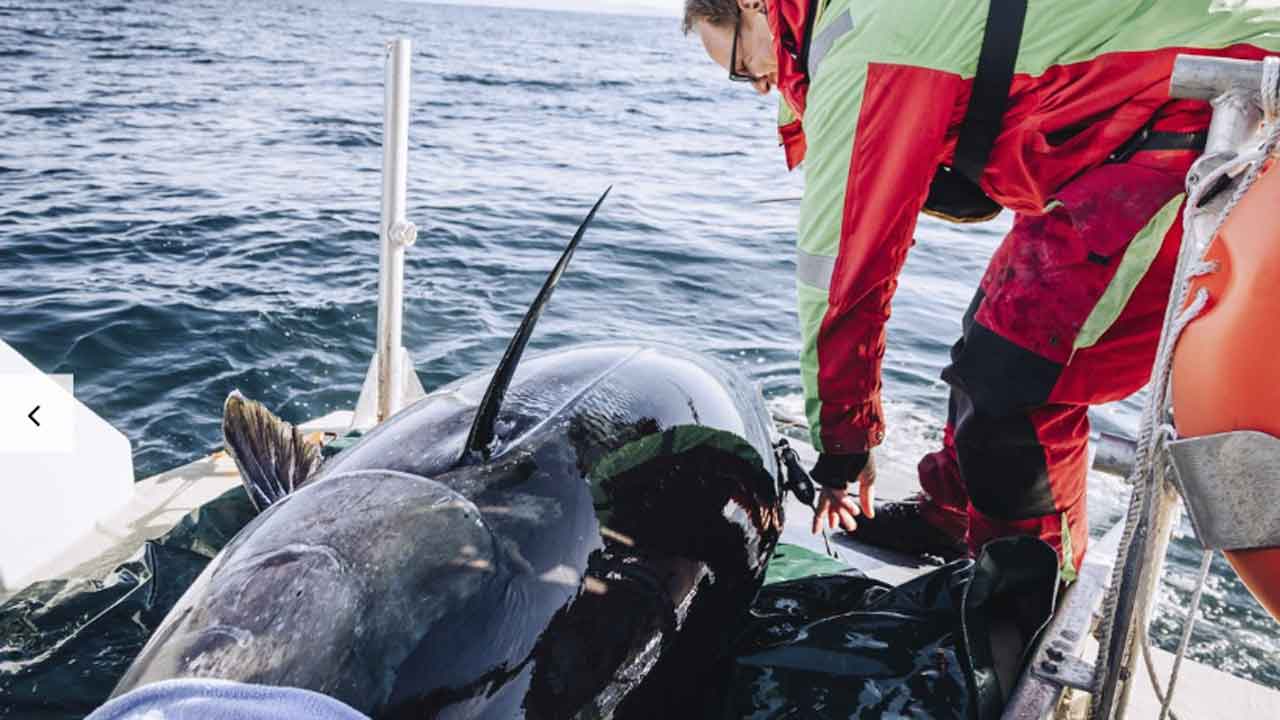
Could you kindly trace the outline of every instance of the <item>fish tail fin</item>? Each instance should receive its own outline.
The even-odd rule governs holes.
[[[299,487],[319,468],[322,458],[319,447],[305,440],[298,429],[275,415],[258,402],[246,398],[237,389],[226,398],[222,427],[225,446],[239,469],[242,482],[254,506],[261,511]]]

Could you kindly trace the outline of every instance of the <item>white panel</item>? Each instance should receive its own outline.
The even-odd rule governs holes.
[[[130,501],[133,493],[133,469],[130,443],[125,436],[75,399],[55,378],[45,375],[7,344],[0,340],[0,443],[0,595],[18,590],[29,581],[33,572],[88,534],[99,520],[108,516]],[[33,420],[30,412],[39,404]]]

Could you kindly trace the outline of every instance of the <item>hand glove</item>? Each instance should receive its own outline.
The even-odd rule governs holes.
[[[865,453],[843,454],[839,455],[822,453],[810,473],[814,481],[825,488],[845,490],[850,483],[854,481],[867,465],[870,458],[870,452]]]

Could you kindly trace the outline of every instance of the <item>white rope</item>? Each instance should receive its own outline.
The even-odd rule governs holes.
[[[1160,701],[1160,705],[1163,709],[1166,705],[1166,694],[1160,690],[1160,682],[1158,682],[1156,672],[1156,664],[1151,659],[1151,643],[1144,641],[1142,644],[1142,658],[1143,664],[1147,666],[1147,679],[1151,681],[1151,691],[1156,694],[1156,700]],[[1169,720],[1178,720],[1178,717],[1173,710],[1169,710]]]
[[[1262,75],[1261,100],[1265,123],[1274,123],[1280,113],[1280,57],[1274,56],[1269,56],[1263,59]]]
[[[1099,648],[1092,690],[1095,701],[1090,708],[1090,718],[1098,718],[1098,703],[1112,660],[1110,653],[1111,630],[1115,622],[1119,597],[1118,593],[1127,565],[1127,555],[1139,526],[1145,521],[1149,523],[1151,518],[1142,516],[1147,494],[1155,491],[1153,469],[1158,450],[1163,446],[1164,433],[1156,431],[1164,425],[1164,412],[1173,347],[1177,339],[1173,333],[1178,317],[1188,294],[1188,269],[1201,258],[1191,228],[1192,214],[1184,212],[1184,236],[1178,259],[1153,372],[1151,394],[1141,420],[1136,462],[1130,480],[1132,490],[1109,587],[1101,607],[1103,622],[1098,625]],[[1189,200],[1187,207],[1195,207]]]
[[[1220,266],[1219,261],[1199,261],[1190,270],[1191,277],[1197,277],[1217,272]]]
[[[1202,288],[1192,303],[1185,308],[1191,277],[1213,271],[1213,264],[1204,261],[1203,254],[1212,238],[1216,236],[1226,218],[1254,184],[1265,162],[1275,151],[1280,137],[1280,58],[1270,57],[1264,61],[1261,93],[1263,109],[1270,125],[1263,141],[1252,150],[1217,168],[1207,176],[1236,175],[1243,169],[1243,178],[1203,239],[1196,237],[1192,225],[1194,213],[1184,211],[1184,234],[1153,372],[1151,394],[1141,421],[1137,458],[1130,479],[1132,491],[1110,584],[1101,608],[1103,622],[1098,625],[1099,648],[1092,689],[1095,701],[1091,704],[1089,718],[1099,718],[1098,700],[1114,659],[1110,657],[1111,632],[1115,624],[1120,585],[1126,571],[1128,553],[1140,524],[1151,521],[1157,503],[1152,503],[1145,519],[1142,511],[1148,492],[1155,492],[1156,475],[1154,469],[1165,442],[1165,433],[1157,431],[1167,424],[1172,353],[1182,329],[1208,304],[1208,293]],[[1139,646],[1147,660],[1154,690],[1161,695],[1149,657],[1146,609],[1139,609],[1138,625],[1131,630],[1140,636]],[[1186,209],[1197,207],[1203,195],[1214,183],[1200,179],[1189,193]],[[1171,677],[1169,691],[1161,700],[1166,709],[1172,701],[1172,687],[1186,646],[1181,646],[1175,661],[1175,674]],[[1196,592],[1196,604],[1203,587],[1203,579]]]
[[[1141,649],[1144,662],[1148,677],[1158,701],[1162,704],[1162,714],[1171,700],[1171,696],[1162,691],[1161,686],[1158,681],[1158,676],[1154,665],[1150,643],[1144,639]],[[1180,720],[1170,707],[1168,711],[1168,716],[1170,720]],[[1172,690],[1172,683],[1169,689]]]
[[[1205,288],[1200,288],[1192,301],[1175,319],[1172,326],[1172,332],[1178,337],[1188,324],[1198,316],[1208,304],[1209,294]],[[1171,439],[1176,436],[1176,429],[1173,436],[1166,435],[1165,440]]]
[[[1159,720],[1163,720],[1172,715],[1171,705],[1183,658],[1189,644],[1203,592],[1206,585],[1214,551],[1205,550],[1202,557],[1198,581],[1194,591],[1184,624],[1183,633],[1175,655],[1165,695],[1161,698],[1162,706]],[[1148,666],[1151,667],[1150,660],[1149,637],[1144,632],[1144,652],[1148,657]],[[1160,694],[1153,675],[1152,680],[1153,688],[1157,688],[1157,694]]]

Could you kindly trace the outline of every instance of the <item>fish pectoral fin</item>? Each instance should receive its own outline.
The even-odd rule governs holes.
[[[303,485],[320,467],[322,458],[319,446],[306,440],[297,428],[269,411],[260,403],[246,398],[238,390],[232,392],[225,401],[222,427],[225,446],[240,471],[241,480],[254,506],[261,511]]]

